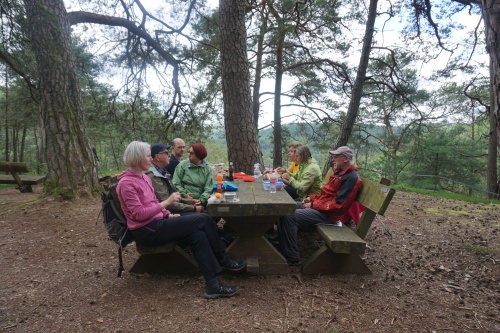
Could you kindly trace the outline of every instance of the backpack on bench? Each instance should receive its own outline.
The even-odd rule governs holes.
[[[126,246],[134,240],[131,232],[127,227],[127,223],[116,196],[116,188],[117,182],[113,183],[108,183],[103,185],[103,190],[101,193],[102,212],[104,225],[108,235],[108,239],[114,241],[118,246],[118,256],[119,260],[118,277],[121,277],[122,271],[124,270],[123,266],[122,253]]]

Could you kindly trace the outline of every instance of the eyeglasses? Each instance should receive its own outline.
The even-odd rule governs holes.
[[[165,152],[160,152],[156,154],[164,154],[168,156],[171,154],[167,151],[163,151]]]
[[[192,151],[189,151],[189,155],[191,155],[196,154]]]
[[[333,155],[332,158],[335,159],[339,158],[340,157],[345,157],[345,155],[341,154],[337,155]]]

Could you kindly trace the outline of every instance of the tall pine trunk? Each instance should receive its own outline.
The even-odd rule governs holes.
[[[490,57],[490,108],[489,112],[490,128],[488,149],[487,176],[487,187],[489,192],[494,193],[499,193],[500,191],[498,184],[497,163],[498,150],[500,145],[499,139],[500,125],[500,44],[500,0],[482,0],[482,14],[485,26],[486,42],[486,48]],[[489,197],[495,197],[493,194]]]
[[[363,44],[355,82],[351,92],[351,96],[345,121],[342,125],[336,141],[332,148],[335,149],[341,146],[347,145],[349,138],[352,133],[355,121],[359,112],[359,108],[361,100],[366,73],[368,67],[372,41],[373,40],[374,28],[376,17],[378,0],[370,0],[369,10],[367,20],[365,27],[365,34],[363,40]],[[332,164],[331,154],[329,156],[323,170],[323,175],[325,175]]]
[[[224,107],[224,117],[229,157],[229,161],[233,161],[235,170],[251,173],[253,164],[258,161],[262,164],[256,126],[255,123],[250,92],[250,78],[247,54],[245,16],[246,0],[219,0],[219,7],[220,16],[219,20],[221,48],[221,72]]]
[[[38,70],[40,101],[40,109],[42,128],[42,148],[43,156],[48,168],[48,180],[43,188],[50,193],[56,193],[69,198],[83,194],[89,194],[98,183],[95,163],[85,126],[80,85],[75,64],[75,59],[71,46],[70,27],[66,11],[62,0],[24,0],[29,26],[30,39],[35,56]]]

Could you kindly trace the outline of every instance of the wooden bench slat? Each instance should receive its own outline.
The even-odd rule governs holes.
[[[367,180],[363,180],[362,188],[358,194],[356,200],[357,201],[368,209],[369,209],[380,215],[384,214],[395,192],[396,191],[388,186],[384,185]]]
[[[317,226],[317,230],[318,232],[325,242],[326,245],[335,253],[350,253],[365,254],[366,242],[357,235],[349,228],[345,226],[339,227],[332,225],[321,225],[323,224]]]
[[[21,175],[19,176],[23,183],[23,185],[36,185],[44,181],[46,177],[47,176],[26,175]],[[16,180],[10,175],[0,175],[0,183],[3,184],[18,184]]]
[[[19,172],[28,172],[28,170],[27,166],[25,162],[0,162],[0,171],[5,172],[12,172],[10,171]]]

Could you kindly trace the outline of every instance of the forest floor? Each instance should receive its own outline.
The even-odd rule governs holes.
[[[500,332],[500,205],[467,203],[402,192],[397,192],[385,216],[376,219],[367,237],[369,247],[364,258],[373,275],[306,276],[291,268],[287,276],[222,275],[222,281],[242,287],[237,295],[227,299],[205,300],[202,277],[191,277],[148,275],[135,276],[126,271],[122,278],[117,278],[117,246],[108,240],[99,214],[100,202],[98,198],[81,199],[75,202],[63,202],[39,196],[40,189],[36,188],[34,193],[20,193],[14,189],[0,189],[0,228],[2,232],[0,243],[0,332],[287,332]],[[300,236],[305,256],[321,243],[312,232]],[[130,268],[138,257],[133,245],[124,253],[125,269]]]

